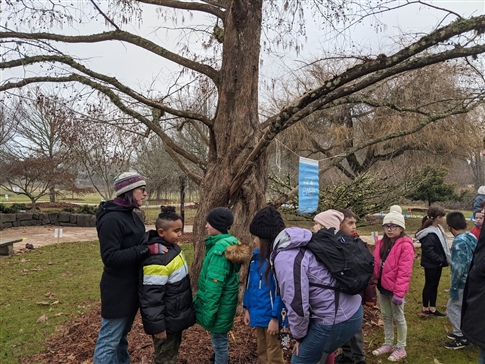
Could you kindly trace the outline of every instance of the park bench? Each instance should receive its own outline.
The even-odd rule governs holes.
[[[9,255],[13,254],[13,244],[19,242],[20,242],[24,239],[21,238],[0,238],[0,255]]]

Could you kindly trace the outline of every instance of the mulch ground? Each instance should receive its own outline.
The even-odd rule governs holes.
[[[57,333],[47,340],[47,350],[33,357],[20,359],[22,364],[27,364],[40,362],[51,363],[74,363],[91,364],[95,345],[101,322],[100,305],[98,307],[57,329]],[[257,344],[255,332],[249,327],[244,325],[242,316],[237,316],[229,336],[230,342],[229,346],[230,364],[255,364],[259,363],[256,353]],[[179,352],[178,364],[191,364],[195,363],[202,364],[210,363],[209,359],[212,353],[212,348],[209,333],[199,326],[195,325],[183,333],[183,340]],[[153,347],[151,338],[144,333],[141,320],[138,314],[128,338],[132,364],[147,364],[152,362]],[[363,330],[365,337],[378,328],[379,314],[378,309],[365,307],[365,314]],[[286,362],[290,364],[291,351],[287,351],[285,355]]]
[[[100,303],[95,308],[56,329],[56,334],[46,340],[47,348],[44,352],[29,358],[21,358],[20,363],[27,364],[40,362],[51,363],[61,363],[92,364],[92,357],[101,323]],[[256,335],[253,329],[244,325],[242,316],[236,316],[233,327],[229,334],[229,346],[230,364],[255,364],[259,363],[256,352],[257,346]],[[210,363],[209,359],[212,353],[212,348],[209,333],[197,324],[183,332],[183,340],[179,351],[178,364],[203,364]],[[151,338],[144,333],[141,319],[138,314],[128,338],[132,364],[147,364],[152,363],[153,347]],[[379,311],[377,308],[364,306],[364,322],[363,326],[364,338],[378,329],[381,324]],[[182,236],[182,241],[191,241],[191,233]],[[285,355],[286,362],[290,364],[291,351],[287,351]],[[367,348],[369,343],[365,342]]]

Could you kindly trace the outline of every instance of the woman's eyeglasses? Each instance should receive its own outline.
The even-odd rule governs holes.
[[[145,187],[141,187],[139,188],[142,193],[145,193],[146,192],[146,188]]]
[[[395,231],[398,227],[398,225],[392,224],[393,225],[385,224],[381,226],[384,230],[388,230]]]

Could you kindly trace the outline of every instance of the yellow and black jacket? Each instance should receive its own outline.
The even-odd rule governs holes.
[[[189,273],[185,256],[178,245],[171,244],[160,238],[155,230],[150,230],[145,235],[143,243],[148,245],[156,243],[162,244],[169,250],[165,254],[151,255],[143,260],[141,267],[140,282],[139,286],[140,308],[144,329],[147,334],[154,335],[164,331],[168,334],[175,334],[195,324],[195,313],[193,307]]]

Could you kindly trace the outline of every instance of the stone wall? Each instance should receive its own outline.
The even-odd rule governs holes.
[[[95,215],[85,214],[78,214],[62,211],[61,212],[41,213],[43,212],[33,213],[28,213],[6,214],[0,213],[0,230],[11,227],[26,226],[33,226],[50,225],[61,226],[84,227],[96,227],[96,219]]]

